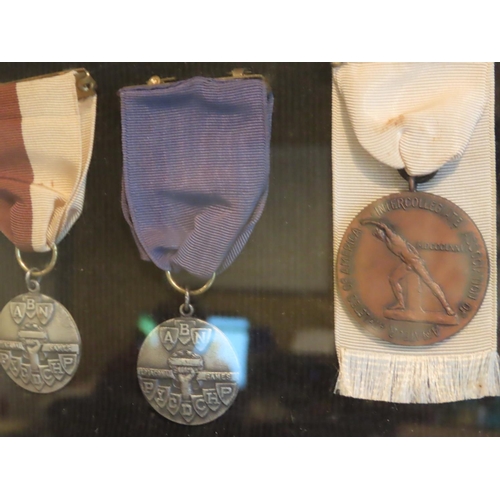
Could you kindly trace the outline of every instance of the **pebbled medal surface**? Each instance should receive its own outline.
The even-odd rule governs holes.
[[[345,233],[338,252],[336,266],[336,286],[342,302],[348,313],[362,328],[379,338],[400,345],[418,346],[432,344],[443,340],[460,331],[472,320],[479,308],[486,292],[489,276],[489,262],[485,243],[475,224],[463,210],[447,199],[425,192],[401,192],[377,200],[363,209],[350,224]]]
[[[137,370],[140,387],[145,397],[152,407],[164,417],[177,423],[187,425],[198,425],[207,423],[224,414],[234,401],[238,393],[239,363],[231,345],[223,333],[214,326],[204,321],[191,317],[183,317],[168,320],[157,326],[146,338],[139,352]]]
[[[38,292],[28,292],[14,298],[5,306],[0,314],[0,364],[13,381],[26,390],[37,393],[50,393],[59,390],[69,383],[75,373],[79,363],[81,348],[79,331],[72,317],[65,307],[53,299]]]

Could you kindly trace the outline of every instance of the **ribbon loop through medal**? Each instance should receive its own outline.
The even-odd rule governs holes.
[[[214,273],[210,279],[201,287],[192,291],[187,288],[184,288],[178,285],[173,278],[170,271],[166,271],[166,276],[168,281],[172,286],[175,290],[183,294],[185,298],[184,303],[180,306],[179,311],[182,317],[192,316],[194,312],[194,308],[190,302],[191,296],[195,296],[200,295],[208,291],[214,282],[216,277],[216,273]]]
[[[240,377],[239,361],[228,339],[216,326],[195,317],[191,297],[204,293],[212,286],[216,274],[226,270],[244,247],[264,208],[268,193],[270,128],[273,99],[262,76],[236,71],[232,76],[219,79],[196,77],[182,82],[152,77],[148,85],[121,89],[124,161],[122,207],[142,258],[153,262],[164,271],[171,286],[185,297],[179,309],[180,316],[161,323],[146,338],[139,352],[137,371],[140,387],[149,404],[165,418],[184,425],[201,425],[225,414],[237,396]],[[170,273],[181,270],[208,281],[200,289],[190,290],[177,284]]]
[[[194,308],[190,301],[192,295],[199,295],[207,291],[215,280],[215,275],[200,288],[192,291],[177,285],[170,272],[166,272],[168,280],[175,290],[184,295],[184,302],[179,306],[180,317],[168,320],[159,325],[149,334],[140,350],[137,369],[140,386],[144,395],[156,411],[168,419],[181,424],[196,425],[206,423],[222,415],[230,406],[236,398],[240,374],[239,361],[229,341],[217,327],[193,316]],[[158,352],[159,343],[163,348]],[[159,357],[163,360],[158,364]]]
[[[49,393],[60,389],[70,382],[79,364],[81,344],[78,328],[68,311],[57,301],[40,293],[40,280],[55,267],[58,252],[56,243],[62,240],[81,214],[83,206],[86,178],[92,150],[96,110],[95,82],[85,69],[76,69],[0,85],[0,194],[2,210],[0,229],[14,244],[16,259],[25,273],[27,292],[12,299],[3,309],[0,315],[0,363],[9,377],[22,388],[37,393]],[[52,254],[49,263],[41,269],[27,266],[20,251],[45,252],[50,250]]]
[[[183,288],[176,283],[170,271],[165,272],[168,281],[172,286],[177,291],[184,294],[184,303],[179,307],[179,311],[181,314],[181,316],[192,316],[194,312],[194,308],[191,303],[191,296],[201,295],[201,294],[206,292],[214,283],[216,274],[214,273],[210,279],[202,286],[194,290],[190,290],[187,288]]]
[[[440,403],[500,395],[500,368],[497,344],[496,258],[488,259],[496,250],[495,136],[494,131],[494,67],[491,63],[347,63],[333,69],[332,102],[332,162],[335,289],[335,342],[340,367],[335,392],[344,396],[397,403]],[[404,168],[415,181],[409,190],[395,173],[394,168],[405,177]],[[419,183],[437,170],[437,175],[424,184]]]
[[[337,280],[339,292],[348,314],[365,330],[384,340],[397,344],[415,346],[432,344],[443,340],[463,329],[472,319],[481,305],[488,284],[489,266],[485,243],[477,227],[464,211],[450,201],[436,195],[417,190],[417,181],[432,178],[444,162],[462,155],[484,107],[484,98],[466,99],[464,105],[450,116],[450,106],[475,84],[470,75],[461,75],[465,87],[455,96],[456,86],[450,88],[448,79],[458,73],[453,65],[444,66],[392,64],[387,77],[373,78],[373,72],[381,71],[378,64],[347,64],[337,70],[336,79],[343,94],[353,128],[359,141],[368,152],[388,166],[405,170],[409,190],[393,194],[373,202],[359,213],[346,230],[337,257]],[[470,72],[481,75],[486,68],[471,65]],[[435,77],[437,72],[449,77],[443,81]],[[372,77],[369,83],[363,77],[368,71]],[[435,130],[435,123],[443,123],[439,131]],[[428,88],[427,94],[419,93],[423,88]]]
[[[193,290],[189,290],[178,285],[173,278],[170,271],[166,271],[166,276],[168,281],[172,286],[175,290],[183,294],[187,293],[191,296],[195,296],[200,295],[206,292],[210,289],[214,282],[216,277],[216,273],[213,273],[212,277],[201,287],[197,289]]]
[[[54,268],[57,261],[58,255],[58,251],[57,246],[54,242],[50,244],[51,254],[51,258],[48,264],[41,270],[33,268],[29,268],[24,262],[19,248],[15,247],[15,255],[18,262],[21,268],[32,276],[36,278],[40,278],[50,273]]]

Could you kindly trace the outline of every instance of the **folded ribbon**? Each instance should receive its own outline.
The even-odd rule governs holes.
[[[93,91],[83,97],[77,88],[78,70],[71,70],[60,74],[0,85],[0,229],[20,250],[41,252],[48,251],[52,243],[57,243],[64,237],[80,215],[83,207],[85,184],[93,144],[96,108],[96,97]]]
[[[489,68],[488,64],[468,63],[351,63],[342,67],[335,75],[335,80],[342,95],[355,133],[361,145],[374,157],[385,164],[398,169],[405,168],[410,175],[419,176],[432,173],[451,160],[461,158],[467,146],[487,103]]]
[[[131,87],[120,90],[122,106],[122,135],[124,162],[122,201],[123,212],[131,227],[142,258],[153,261],[161,269],[175,271],[183,269],[201,278],[208,278],[215,272],[221,273],[235,260],[247,241],[264,208],[268,192],[271,122],[273,99],[262,79],[214,79],[197,77],[187,80],[163,85]]]
[[[482,304],[474,318],[462,331],[442,342],[425,346],[407,346],[391,344],[370,334],[352,320],[341,303],[336,280],[335,307],[335,336],[340,368],[336,391],[345,396],[402,403],[438,403],[500,395],[500,367],[497,349],[496,191],[495,186],[494,83],[493,64],[445,63],[393,63],[367,64],[349,63],[334,70],[332,129],[334,260],[338,255],[341,240],[349,224],[362,208],[377,199],[408,188],[406,182],[385,165],[405,169],[412,175],[423,175],[440,169],[440,173],[424,185],[423,190],[448,199],[459,206],[473,219],[484,239],[490,258],[490,272],[488,288]],[[436,242],[441,243],[440,235],[436,235]]]

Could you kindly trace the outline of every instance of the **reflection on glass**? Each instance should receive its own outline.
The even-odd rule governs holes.
[[[248,354],[249,342],[249,332],[250,324],[247,318],[239,317],[211,316],[206,320],[222,331],[228,339],[236,355],[240,366],[238,382],[240,390],[246,388],[247,378]],[[229,354],[219,353],[222,358],[230,361],[232,356]],[[230,365],[232,363],[228,362],[232,372],[237,372],[239,367]]]
[[[157,326],[153,318],[148,314],[143,313],[138,317],[137,324],[137,328],[146,336]]]

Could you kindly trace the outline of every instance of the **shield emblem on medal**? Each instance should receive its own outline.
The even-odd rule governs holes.
[[[193,395],[191,396],[192,404],[197,414],[202,418],[203,418],[208,414],[209,410],[209,409],[204,399],[204,395]]]
[[[49,303],[41,302],[37,303],[36,312],[37,317],[41,324],[45,326],[49,323],[52,318],[54,311],[54,303]]]
[[[39,373],[32,373],[31,376],[31,382],[34,387],[40,392],[44,385],[44,381]]]
[[[19,375],[21,370],[22,362],[22,357],[12,356],[10,361],[8,370],[11,375],[16,379]]]
[[[179,330],[178,328],[166,327],[159,327],[159,333],[160,339],[163,345],[167,351],[171,351],[175,346],[178,340]]]
[[[183,419],[188,423],[192,421],[195,416],[195,413],[192,406],[191,402],[182,402],[181,404],[180,413]]]
[[[216,412],[219,408],[221,403],[219,398],[215,389],[211,388],[209,389],[203,389],[203,394],[204,400],[208,407],[214,412]]]
[[[180,424],[197,425],[212,421],[224,413],[235,400],[238,392],[238,360],[227,339],[214,325],[192,317],[181,317],[166,321],[151,332],[142,347],[138,361],[138,378],[143,394],[156,411],[168,419]]]
[[[154,399],[156,403],[160,408],[164,408],[167,403],[170,393],[170,387],[162,386],[158,386],[156,393],[155,399]]]
[[[48,359],[48,364],[56,380],[60,381],[64,378],[65,374],[63,367],[60,361],[55,359]]]
[[[24,389],[38,393],[48,393],[60,389],[70,381],[78,367],[80,351],[80,339],[78,330],[71,315],[62,305],[37,291],[31,291],[16,297],[5,306],[0,313],[3,328],[0,332],[0,365],[15,382]]]
[[[11,354],[10,351],[2,351],[4,350],[0,351],[0,365],[4,368],[2,369],[7,370],[9,366],[11,358]]]
[[[172,415],[176,415],[179,410],[181,403],[181,398],[180,394],[175,394],[171,393],[167,403],[167,409]]]
[[[31,366],[27,364],[21,364],[20,369],[20,377],[22,381],[26,384],[30,383],[31,375]]]
[[[22,302],[12,302],[9,304],[10,308],[10,313],[13,320],[17,325],[20,325],[25,317],[26,313],[26,303]]]
[[[158,380],[156,379],[149,379],[141,378],[140,381],[140,386],[144,394],[148,400],[149,401],[151,401],[155,395],[158,384]]]
[[[40,371],[41,377],[46,384],[50,387],[52,387],[56,380],[54,375],[52,372],[51,368],[48,366],[43,366]]]
[[[75,373],[77,366],[77,355],[75,354],[59,354],[59,359],[62,367],[67,374],[71,376]]]
[[[233,402],[236,397],[237,393],[237,383],[215,383],[217,395],[224,405],[229,406]]]
[[[196,352],[203,352],[207,347],[210,343],[212,335],[212,328],[193,328],[191,331],[192,341],[194,348]]]

